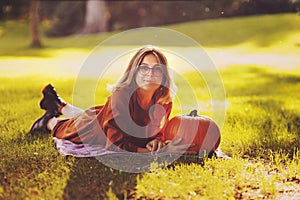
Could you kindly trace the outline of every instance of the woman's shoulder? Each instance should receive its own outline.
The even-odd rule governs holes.
[[[129,90],[131,89],[125,88],[118,88],[114,90],[111,95],[112,98],[129,98],[132,94],[133,93]]]

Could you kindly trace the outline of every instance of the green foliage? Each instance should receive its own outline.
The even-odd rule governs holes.
[[[85,16],[85,2],[81,1],[74,2],[70,2],[64,1],[66,2],[59,2],[52,17],[51,22],[51,27],[46,31],[46,35],[52,37],[64,36],[76,33],[79,29],[83,27]]]

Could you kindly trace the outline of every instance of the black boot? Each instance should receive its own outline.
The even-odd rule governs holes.
[[[30,130],[30,134],[36,134],[34,133],[39,132],[50,133],[50,131],[47,126],[48,121],[52,118],[56,116],[53,112],[47,111],[45,114],[34,122]]]
[[[61,115],[60,108],[61,108],[67,104],[59,97],[59,96],[56,92],[55,88],[50,84],[48,84],[48,85],[44,87],[42,91],[43,95],[43,99],[40,102],[40,108],[51,112],[55,114],[55,117],[57,117]]]

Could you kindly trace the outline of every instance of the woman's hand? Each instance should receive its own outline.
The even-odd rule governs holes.
[[[180,139],[173,140],[169,140],[165,142],[166,146],[165,145],[164,151],[171,153],[185,152],[189,147],[192,147],[196,145],[194,144],[180,144],[180,143],[182,140],[182,138],[178,138]]]
[[[155,139],[147,143],[146,148],[147,149],[151,152],[152,155],[154,152],[158,153],[165,145],[165,143],[159,140]]]

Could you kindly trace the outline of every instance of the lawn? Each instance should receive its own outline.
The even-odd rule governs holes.
[[[206,159],[199,163],[184,159],[167,168],[156,168],[154,162],[150,172],[137,174],[119,171],[108,167],[93,158],[62,157],[55,148],[53,140],[50,135],[39,134],[32,136],[28,132],[33,120],[43,114],[38,105],[41,95],[41,88],[48,83],[53,83],[62,97],[68,101],[72,101],[75,78],[83,62],[94,47],[100,42],[115,33],[98,34],[87,36],[73,36],[62,38],[42,38],[44,49],[28,49],[29,39],[28,23],[14,21],[0,22],[0,89],[1,93],[0,132],[0,199],[146,199],[300,199],[300,57],[300,18],[295,14],[281,14],[198,21],[166,26],[165,27],[185,33],[200,43],[214,62],[222,79],[226,93],[226,115],[221,128],[221,149],[233,159]],[[205,81],[196,72],[187,72],[182,75],[189,83],[196,95],[200,114],[212,116],[210,97]],[[114,78],[106,77],[97,89],[95,103],[99,104],[104,103],[109,92],[105,88],[105,83],[113,83]],[[185,95],[186,87],[180,79],[175,81],[179,87],[180,102],[189,102],[189,96]],[[173,116],[181,111],[175,101]],[[195,105],[187,105],[188,110]]]

